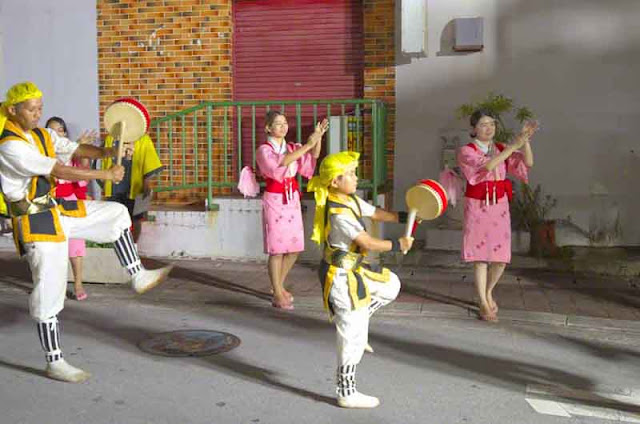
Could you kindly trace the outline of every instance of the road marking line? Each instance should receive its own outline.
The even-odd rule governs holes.
[[[622,422],[640,423],[640,394],[639,390],[625,389],[595,388],[591,390],[583,390],[561,386],[541,385],[528,385],[526,389],[526,400],[535,411],[541,414],[566,417],[577,416],[593,417]]]

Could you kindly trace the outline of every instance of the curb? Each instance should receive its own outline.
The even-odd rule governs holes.
[[[579,329],[611,330],[640,333],[640,321],[622,320],[551,313],[500,309],[500,322],[539,324]],[[394,302],[379,310],[375,315],[382,316],[410,316],[437,319],[452,319],[478,321],[475,309],[443,304],[423,304],[407,302]],[[295,302],[296,310],[304,311],[325,312],[319,299],[315,297],[303,297],[297,296]],[[246,302],[247,306],[271,308],[267,302],[253,302]]]

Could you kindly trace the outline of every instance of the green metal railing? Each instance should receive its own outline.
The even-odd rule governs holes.
[[[267,138],[263,128],[265,113],[271,109],[276,109],[286,114],[290,128],[287,140],[304,143],[313,130],[316,122],[325,117],[331,117],[330,123],[333,128],[327,131],[324,150],[330,153],[340,150],[354,150],[361,153],[359,173],[359,188],[370,191],[375,203],[378,194],[387,181],[385,149],[386,143],[386,109],[384,103],[376,100],[352,99],[340,100],[205,102],[197,106],[153,120],[151,124],[155,146],[165,166],[157,188],[158,192],[175,194],[188,191],[191,197],[206,197],[208,208],[212,209],[214,195],[231,194],[237,185],[241,168],[247,165],[256,167],[255,149]],[[340,132],[334,126],[339,124]],[[331,140],[337,135],[339,140]]]

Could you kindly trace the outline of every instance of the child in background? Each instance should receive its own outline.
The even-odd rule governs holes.
[[[68,244],[69,258],[74,276],[74,295],[76,300],[81,301],[86,300],[88,296],[83,285],[83,258],[86,254],[85,240],[79,239],[70,239]],[[87,181],[67,181],[58,179],[56,186],[56,193],[55,197],[70,200],[87,199]],[[67,126],[65,122],[62,118],[53,116],[47,120],[45,127],[53,130],[62,137],[69,138]],[[84,131],[76,142],[83,144],[89,143],[95,140],[97,135],[97,131]],[[87,159],[76,160],[72,159],[69,163],[64,165],[86,168],[90,168],[90,161]]]

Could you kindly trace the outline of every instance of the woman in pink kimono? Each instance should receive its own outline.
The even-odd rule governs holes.
[[[527,122],[512,144],[505,145],[492,141],[496,131],[496,120],[490,111],[480,109],[474,112],[470,119],[474,141],[461,148],[458,155],[458,163],[467,181],[465,193],[464,220],[464,230],[462,250],[463,261],[474,263],[475,284],[479,301],[479,318],[486,321],[497,321],[498,306],[492,293],[511,258],[511,227],[509,205],[512,195],[511,181],[506,179],[507,173],[525,182],[528,182],[528,170],[533,164],[533,155],[529,140],[537,129],[537,122]]]
[[[298,173],[306,178],[312,178],[321,147],[321,138],[328,128],[328,123],[326,119],[316,125],[315,131],[304,145],[285,142],[285,137],[288,131],[287,119],[281,112],[269,111],[266,117],[265,129],[268,135],[267,142],[258,148],[256,158],[258,169],[265,180],[266,186],[262,201],[263,207],[263,231],[265,252],[269,255],[268,266],[269,276],[273,291],[272,305],[277,308],[293,310],[293,297],[284,287],[284,282],[300,252],[304,250],[304,234],[299,191],[297,177]]]

